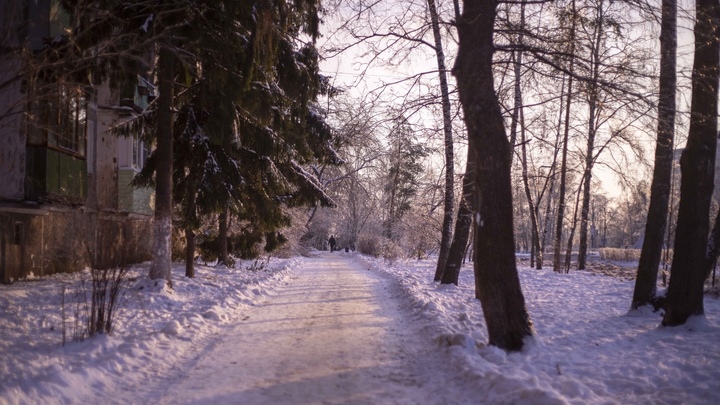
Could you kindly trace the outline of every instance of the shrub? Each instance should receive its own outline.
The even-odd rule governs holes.
[[[641,249],[632,249],[610,248],[599,248],[600,258],[604,260],[615,261],[638,261],[640,257]]]
[[[382,251],[383,245],[380,237],[375,235],[361,234],[358,239],[357,245],[357,249],[360,253],[368,255],[375,257],[380,257],[383,253]]]
[[[96,219],[73,223],[75,236],[82,246],[81,252],[89,266],[89,282],[83,273],[80,289],[74,294],[74,316],[73,339],[78,340],[98,334],[112,334],[117,313],[124,307],[127,288],[132,281],[130,274],[130,264],[134,262],[145,241],[142,234],[134,231],[132,223],[109,219],[97,218]],[[66,340],[65,311],[65,289],[63,288],[62,310],[63,314],[63,344]]]
[[[405,256],[405,252],[398,244],[391,240],[387,239],[384,242],[382,249],[382,257],[386,260],[392,263]]]

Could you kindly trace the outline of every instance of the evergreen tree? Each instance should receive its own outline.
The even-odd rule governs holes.
[[[421,159],[427,155],[426,150],[416,140],[409,125],[403,119],[399,119],[393,131],[389,136],[388,167],[387,178],[384,190],[386,198],[387,213],[384,226],[385,238],[396,240],[398,236],[396,227],[403,217],[411,208],[412,199],[417,193],[419,186],[419,176],[422,172]]]
[[[126,79],[127,72],[143,60],[139,57],[158,45],[161,51],[156,76],[164,86],[157,102],[123,130],[130,131],[141,127],[156,135],[157,147],[134,184],[161,187],[157,189],[156,206],[163,214],[156,221],[163,224],[158,233],[165,243],[155,244],[156,260],[151,276],[169,279],[169,239],[171,206],[167,197],[172,194],[186,234],[198,226],[200,217],[227,211],[237,220],[252,223],[252,234],[272,235],[274,247],[280,239],[273,231],[290,223],[282,207],[306,204],[332,204],[320,185],[303,167],[316,160],[340,163],[333,150],[333,135],[313,102],[328,83],[318,72],[318,56],[314,44],[318,34],[319,4],[313,0],[292,2],[191,0],[183,2],[146,2],[134,3],[103,0],[96,2],[65,1],[76,17],[74,43],[94,57],[84,59],[89,69],[116,84]],[[172,172],[177,190],[171,191],[168,174]],[[188,261],[194,255],[188,250]]]

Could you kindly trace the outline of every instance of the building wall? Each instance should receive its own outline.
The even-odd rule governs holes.
[[[119,210],[150,216],[154,214],[154,190],[147,188],[135,188],[130,184],[137,173],[137,171],[131,168],[119,168],[118,187],[118,202]]]
[[[23,182],[24,184],[25,140],[21,126],[22,121],[20,111],[22,97],[19,80],[12,82],[3,89],[0,98],[0,149],[0,199],[22,200],[24,196]],[[15,77],[20,70],[20,64],[18,60],[10,56],[10,51],[18,47],[24,34],[21,22],[27,6],[24,1],[12,0],[0,0],[0,83],[5,83]]]
[[[11,81],[21,70],[20,47],[26,45],[32,50],[44,46],[46,39],[61,37],[70,19],[59,8],[59,0],[0,0],[0,83],[11,83],[0,90],[0,282],[10,282],[30,276],[42,276],[53,273],[78,271],[88,265],[103,265],[98,252],[118,252],[128,264],[149,259],[152,233],[152,190],[128,189],[127,209],[118,207],[119,191],[118,137],[109,130],[121,120],[129,118],[128,109],[117,108],[120,104],[119,92],[111,90],[108,83],[101,84],[88,96],[86,142],[74,153],[62,153],[62,149],[47,144],[47,140],[28,142],[29,119],[24,112],[29,106],[20,80]],[[126,187],[132,174],[125,169],[123,183]]]
[[[0,146],[0,195],[0,199],[20,201],[24,198],[25,154],[26,140],[22,125],[22,101],[23,97],[20,91],[20,81],[18,80],[3,89],[0,95]],[[0,53],[0,82],[4,83],[16,75],[20,68],[17,60],[4,57]]]
[[[136,263],[150,259],[152,227],[150,221],[130,218],[127,214],[113,213],[86,212],[82,210],[57,208],[59,209],[18,210],[10,213],[0,211],[0,282],[6,283],[32,276],[39,277],[62,272],[76,272],[87,266],[101,264],[102,260],[96,256],[91,257],[92,252],[119,252],[120,257],[127,263]]]

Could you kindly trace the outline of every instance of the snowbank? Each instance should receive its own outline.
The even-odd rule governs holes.
[[[435,338],[441,346],[448,346],[452,356],[464,367],[469,379],[487,388],[487,403],[574,404],[626,403],[641,404],[720,404],[720,313],[720,301],[710,297],[705,298],[706,317],[697,317],[681,327],[660,327],[661,315],[646,308],[628,313],[634,283],[580,271],[564,274],[522,267],[519,272],[527,307],[536,330],[536,336],[528,341],[523,352],[510,354],[486,345],[487,339],[485,324],[479,302],[474,297],[474,282],[471,265],[462,269],[459,286],[432,283],[436,263],[428,261],[411,261],[391,265],[380,259],[358,257],[359,261],[367,267],[398,279],[406,292],[418,317],[436,326]]]
[[[238,321],[243,312],[263,299],[277,286],[287,280],[298,260],[271,260],[269,271],[254,272],[242,268],[243,263],[238,263],[236,268],[197,266],[195,279],[184,278],[184,267],[177,264],[173,270],[173,289],[168,288],[163,281],[152,281],[147,278],[147,265],[133,270],[136,280],[127,291],[125,307],[118,315],[113,336],[100,335],[80,342],[72,340],[75,316],[78,306],[71,303],[87,292],[82,282],[89,279],[89,273],[60,274],[41,280],[22,281],[0,288],[0,404],[53,403],[96,403],[98,393],[119,393],[126,389],[156,391],[163,388],[150,382],[166,373],[174,366],[190,359],[222,336],[224,326]],[[63,289],[65,289],[65,324],[67,343],[62,345]]]

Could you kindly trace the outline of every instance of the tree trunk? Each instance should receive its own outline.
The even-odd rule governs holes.
[[[705,280],[709,277],[711,272],[716,265],[718,258],[720,255],[720,208],[719,206],[717,215],[716,215],[714,224],[709,237],[707,250],[708,254],[707,260],[711,265],[707,267],[706,271]],[[714,279],[713,284],[714,286]]]
[[[657,288],[657,278],[662,253],[665,230],[668,214],[668,206],[671,190],[676,107],[676,99],[677,4],[677,0],[663,0],[660,40],[660,73],[657,136],[653,176],[650,199],[643,243],[631,307],[636,309],[644,305],[655,303]]]
[[[558,211],[556,221],[555,236],[553,246],[554,253],[553,262],[553,271],[562,273],[561,262],[562,236],[563,226],[566,204],[567,161],[569,137],[569,131],[570,109],[572,100],[573,78],[571,75],[568,80],[568,89],[566,105],[562,153],[561,160],[559,189],[558,194]]]
[[[198,222],[196,213],[197,207],[197,198],[198,186],[200,179],[193,177],[188,183],[186,194],[186,203],[185,216],[183,219],[185,227],[186,242],[185,257],[186,277],[191,278],[195,278],[194,266],[195,252],[196,248],[195,241],[195,235],[194,231]]]
[[[218,221],[219,223],[218,246],[218,264],[223,264],[227,265],[228,261],[228,212],[225,207],[219,215]]]
[[[578,208],[580,204],[580,198],[582,190],[578,189],[577,196],[575,203],[574,213],[573,215],[572,226],[568,237],[567,246],[564,265],[563,270],[564,273],[569,273],[571,266],[572,249],[573,245],[574,235],[577,225]]]
[[[599,113],[599,85],[600,51],[604,29],[604,18],[603,1],[601,0],[597,6],[597,20],[595,26],[594,41],[591,58],[592,64],[592,76],[589,85],[588,112],[589,110],[587,146],[585,160],[584,182],[583,191],[582,208],[580,214],[580,227],[578,261],[578,270],[584,270],[586,267],[586,259],[588,248],[588,231],[591,191],[591,187],[592,171],[594,163],[594,147],[597,130],[597,117]]]
[[[540,250],[540,243],[538,223],[537,212],[537,206],[539,202],[535,203],[529,183],[527,158],[526,135],[524,128],[521,128],[521,157],[522,177],[525,194],[528,204],[531,226],[531,268],[535,265],[535,259],[538,263],[542,263],[542,254]],[[543,265],[539,264],[537,265],[540,267]],[[520,114],[522,117],[522,112]]]
[[[695,49],[692,77],[692,94],[690,124],[687,145],[681,156],[681,190],[671,275],[665,307],[665,313],[662,324],[668,326],[684,324],[690,316],[703,314],[703,286],[708,267],[713,263],[708,260],[707,250],[709,225],[709,210],[714,184],[714,171],[717,142],[718,71],[720,67],[720,42],[717,36],[720,2],[716,0],[696,0]]]
[[[513,150],[516,143],[518,122],[519,122],[522,110],[521,72],[523,52],[520,50],[513,53],[514,59],[514,103],[513,112],[511,117],[510,136],[510,158],[511,164],[513,159]],[[520,24],[517,45],[522,46],[524,41],[523,31],[525,28],[525,3],[520,3]]]
[[[186,269],[185,276],[189,278],[194,278],[195,276],[194,268],[195,250],[195,234],[192,228],[189,226],[185,228],[186,244],[186,255],[185,259],[186,265]]]
[[[164,45],[159,49],[158,61],[159,95],[157,117],[156,174],[155,217],[154,223],[153,262],[150,268],[149,279],[166,279],[171,286],[171,245],[172,223],[172,184],[173,162],[173,111],[174,57],[170,49]]]
[[[475,263],[476,291],[481,304],[488,329],[489,344],[508,350],[522,350],[524,338],[533,334],[532,324],[525,305],[516,267],[514,248],[510,147],[505,131],[502,114],[494,87],[492,65],[494,45],[493,38],[497,2],[493,0],[466,0],[461,18],[458,22],[458,53],[453,73],[457,78],[459,95],[463,110],[468,132],[469,147],[476,158],[475,195],[473,199],[473,210],[476,216],[475,235]]]
[[[434,281],[441,281],[444,272],[453,234],[452,223],[454,215],[454,158],[451,109],[447,79],[447,71],[446,67],[439,21],[435,0],[427,0],[430,14],[434,39],[435,50],[438,67],[442,101],[445,156],[445,182],[444,211],[441,240],[438,259]]]
[[[463,181],[463,193],[458,212],[453,239],[449,253],[445,270],[441,282],[443,284],[453,284],[458,285],[459,273],[466,253],[470,232],[472,225],[472,212],[470,204],[472,198],[475,172],[472,154],[468,151],[466,167],[466,172]]]
[[[562,153],[561,161],[560,178],[558,200],[558,211],[555,232],[555,237],[553,243],[554,254],[553,261],[553,270],[556,272],[563,272],[561,265],[561,258],[562,236],[565,206],[566,202],[566,191],[567,159],[569,138],[570,118],[570,108],[572,104],[573,94],[573,81],[574,65],[576,17],[576,4],[574,0],[572,2],[572,16],[570,36],[570,61],[568,80],[568,86],[565,111],[565,116]]]
[[[542,236],[540,242],[541,255],[542,253],[544,255],[548,239],[552,231],[553,209],[552,201],[553,203],[557,171],[557,162],[560,151],[561,133],[561,129],[563,125],[563,110],[562,103],[565,97],[565,93],[566,89],[565,84],[565,78],[563,77],[560,96],[561,106],[558,116],[556,141],[554,147],[553,160],[548,174],[549,178],[548,196],[545,209],[545,215]],[[542,268],[543,264],[542,260],[537,263],[536,269],[540,270]]]
[[[554,189],[555,180],[554,178],[555,174],[552,174],[548,191],[548,197],[546,206],[545,211],[545,217],[543,230],[542,237],[540,241],[541,259],[544,257],[546,242],[547,244],[548,237],[551,231],[552,223],[552,204]],[[539,260],[536,264],[536,269],[541,270],[543,265],[543,260]]]

